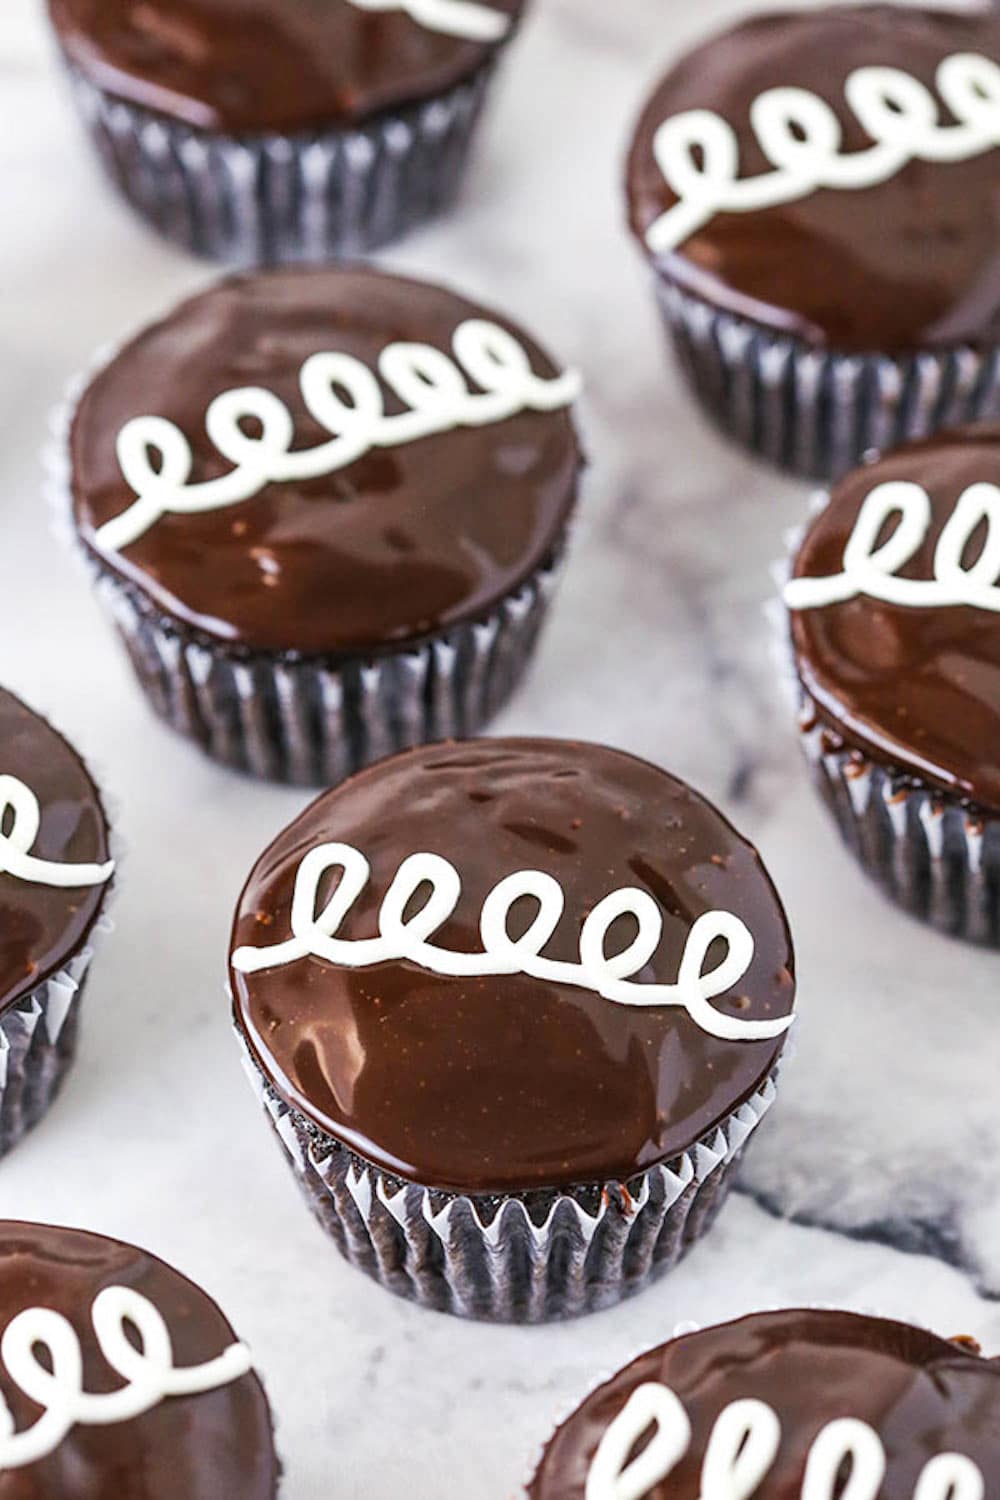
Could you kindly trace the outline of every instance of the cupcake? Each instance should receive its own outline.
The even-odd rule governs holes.
[[[732,1183],[744,1146],[774,1097],[776,1072],[791,1019],[795,985],[791,943],[783,909],[755,850],[699,795],[669,775],[618,750],[555,740],[495,739],[422,747],[384,761],[320,798],[274,841],[257,863],[238,903],[230,962],[235,1022],[255,1088],[316,1217],[348,1259],[392,1291],[427,1306],[482,1320],[539,1322],[611,1306],[664,1272],[708,1229]]]
[[[14,1146],[48,1109],[75,1054],[80,1002],[96,939],[104,927],[114,867],[109,855],[109,827],[101,798],[85,765],[69,744],[42,719],[10,693],[0,689],[0,932],[0,1156]]]
[[[447,208],[457,192],[472,135],[499,55],[516,30],[524,0],[49,0],[49,11],[81,116],[109,174],[129,203],[162,234],[200,254],[247,263],[328,259],[382,245]]]
[[[583,463],[570,409],[580,384],[574,373],[561,373],[530,337],[507,320],[446,290],[364,269],[297,270],[237,276],[215,285],[127,344],[89,383],[72,416],[66,465],[75,528],[142,684],[159,715],[217,759],[263,778],[327,785],[394,749],[478,729],[504,701],[527,664],[554,587]]]
[[[729,434],[773,462],[807,476],[839,477],[865,455],[950,425],[1000,415],[1000,204],[995,189],[1000,166],[1000,16],[986,12],[839,4],[831,7],[753,16],[684,57],[657,87],[640,120],[631,149],[627,183],[630,224],[652,266],[661,312],[699,400]]]
[[[276,1500],[279,1474],[267,1401],[247,1347],[239,1342],[217,1306],[202,1290],[158,1259],[125,1243],[74,1230],[0,1219],[0,1488],[5,1500],[97,1500],[236,1500]]]
[[[814,518],[797,546],[785,592],[800,707],[800,737],[817,785],[850,848],[888,894],[913,914],[952,934],[1000,947],[1000,555],[1000,425],[982,424],[904,446],[843,479]]]
[[[592,1393],[551,1438],[527,1491],[528,1500],[695,1500],[702,1496],[757,1496],[759,1500],[827,1500],[842,1493],[860,1500],[980,1500],[1000,1461],[1000,1366],[980,1357],[971,1339],[949,1341],[905,1323],[833,1310],[766,1312],[680,1336],[643,1355]]]

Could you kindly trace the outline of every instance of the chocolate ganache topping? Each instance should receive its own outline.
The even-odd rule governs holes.
[[[571,1500],[605,1496],[606,1488],[586,1485],[599,1445],[640,1387],[647,1383],[665,1386],[677,1399],[690,1424],[690,1434],[669,1474],[641,1491],[644,1500],[696,1500],[703,1494],[727,1496],[752,1493],[747,1483],[727,1482],[738,1461],[740,1429],[750,1425],[774,1455],[752,1492],[761,1500],[796,1500],[805,1493],[822,1493],[827,1500],[841,1492],[845,1468],[837,1462],[840,1443],[851,1437],[856,1445],[850,1491],[871,1500],[913,1500],[922,1471],[939,1455],[955,1454],[966,1481],[974,1466],[991,1482],[1000,1463],[1000,1368],[944,1339],[902,1323],[844,1312],[792,1310],[766,1313],[681,1336],[642,1356],[591,1394],[551,1439],[528,1491],[529,1500]],[[747,1408],[717,1450],[730,1460],[715,1471],[715,1488],[703,1487],[706,1453],[724,1410],[736,1401],[765,1403],[780,1426],[780,1434]],[[841,1435],[824,1454],[819,1433],[834,1422]],[[946,1483],[928,1489],[941,1500],[951,1487]],[[884,1477],[878,1470],[876,1443],[884,1450]],[[744,1448],[744,1460],[753,1467],[755,1457]],[[856,1423],[866,1424],[872,1435],[859,1433]],[[971,1494],[958,1483],[954,1494]],[[807,1461],[815,1470],[807,1482]]]
[[[502,318],[446,290],[360,268],[280,271],[236,276],[217,284],[132,341],[92,382],[78,405],[70,436],[76,521],[88,551],[167,614],[213,640],[247,648],[330,655],[400,648],[461,621],[481,618],[558,553],[575,502],[582,458],[570,412],[577,377],[559,372],[531,339]]]
[[[358,1154],[392,1174],[432,1188],[481,1194],[624,1181],[689,1149],[752,1096],[770,1075],[781,1050],[796,988],[791,943],[782,907],[755,850],[692,789],[645,762],[603,747],[550,740],[495,739],[426,746],[381,762],[319,799],[272,844],[250,874],[235,920],[231,972],[237,1024],[258,1065],[284,1099]],[[719,1026],[739,1021],[751,1034],[732,1041],[706,1031],[682,1006],[641,1001],[643,984],[675,984],[694,963],[695,924],[721,911],[747,928],[752,943],[709,1006]],[[574,965],[586,955],[606,897],[638,890],[653,922],[651,950],[623,1004],[600,993],[592,952],[586,979]],[[412,921],[434,884],[438,909],[423,931],[435,951],[402,958],[398,922],[388,916],[401,867],[414,855],[438,857],[432,874],[420,860],[414,890],[396,917]],[[624,905],[598,941],[610,960],[635,941],[637,924]],[[329,842],[365,860],[350,891],[317,851]],[[339,954],[301,920],[315,912],[340,895],[340,921],[325,923],[325,934],[345,943]],[[541,900],[523,895],[498,919],[523,871],[546,888],[548,919],[540,917]],[[727,959],[727,942],[719,936],[701,959],[705,974]],[[525,944],[504,968],[496,925]],[[485,949],[469,974],[440,972]],[[551,935],[541,944],[526,936],[537,918]],[[382,933],[384,941],[368,952],[360,944]],[[299,931],[307,941],[277,951]]]
[[[0,1014],[54,975],[85,943],[107,899],[110,879],[109,861],[107,824],[97,790],[81,760],[61,736],[10,693],[0,688]],[[81,884],[52,884],[53,873],[42,866],[23,865],[24,856],[47,864],[81,866]],[[32,827],[37,803],[38,831]],[[55,879],[73,879],[58,872]]]
[[[636,130],[628,172],[629,212],[634,231],[668,279],[715,304],[775,330],[844,351],[887,351],[1000,343],[1000,78],[1000,15],[872,4],[757,15],[708,41],[677,64],[655,91]]]
[[[813,520],[798,550],[786,599],[791,606],[791,633],[799,677],[816,715],[848,745],[897,771],[1000,814],[1000,586],[1000,425],[982,424],[907,445],[852,473],[834,489],[830,502]],[[893,551],[876,553],[886,542]]]
[[[244,1346],[237,1346],[230,1324],[206,1294],[166,1264],[136,1248],[86,1232],[0,1220],[0,1414],[8,1410],[12,1429],[5,1434],[0,1420],[0,1500],[192,1500],[275,1500],[279,1473],[267,1401]],[[187,1383],[191,1393],[158,1395],[170,1382]],[[171,1347],[165,1353],[154,1341],[164,1331]],[[116,1347],[123,1326],[127,1353]],[[75,1354],[82,1354],[82,1370],[74,1372]],[[25,1393],[24,1379],[38,1400]]]
[[[433,97],[464,81],[492,56],[503,39],[522,11],[524,0],[475,0],[482,10],[501,20],[469,30],[447,22],[455,0],[372,6],[353,0],[49,0],[50,14],[68,60],[107,93],[201,128],[233,132],[290,131],[358,123],[376,114]]]

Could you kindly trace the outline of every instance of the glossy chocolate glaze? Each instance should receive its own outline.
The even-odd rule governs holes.
[[[444,978],[403,961],[352,971],[310,957],[268,972],[232,975],[237,1021],[258,1061],[281,1095],[331,1134],[386,1170],[429,1187],[480,1193],[622,1181],[689,1148],[751,1095],[772,1070],[784,1040],[723,1042],[702,1031],[680,1009],[623,1007],[581,988],[520,975],[462,980]],[[289,908],[296,870],[305,852],[328,839],[354,844],[370,860],[374,876],[338,935],[349,938],[375,935],[377,910],[401,861],[412,852],[429,851],[451,860],[463,881],[459,905],[433,941],[458,951],[481,951],[478,923],[483,900],[499,879],[526,868],[547,871],[562,884],[566,909],[545,956],[576,961],[582,921],[600,899],[622,886],[648,890],[664,915],[664,940],[640,979],[674,982],[691,923],[705,910],[720,906],[742,917],[755,936],[756,956],[739,988],[714,1002],[722,1012],[760,1019],[788,1014],[794,997],[792,949],[784,913],[755,850],[693,790],[645,762],[603,747],[550,740],[496,739],[424,747],[380,763],[322,797],[279,836],[257,864],[239,903],[233,945],[272,943],[289,936]],[[617,953],[634,936],[634,924],[620,919],[609,935],[608,951]]]
[[[860,190],[817,190],[804,199],[749,213],[720,213],[659,264],[667,277],[720,306],[779,331],[846,351],[901,351],[966,343],[984,347],[1000,342],[1000,150],[964,161],[936,164],[912,162],[883,184]],[[645,248],[645,232],[676,200],[653,157],[653,138],[664,118],[701,107],[722,115],[738,134],[742,179],[773,170],[750,127],[750,105],[764,89],[790,85],[816,93],[833,108],[844,130],[843,151],[859,150],[872,144],[843,97],[845,80],[859,66],[888,65],[903,70],[932,89],[939,61],[953,52],[974,51],[1000,62],[1000,17],[877,4],[758,15],[702,45],[676,65],[656,89],[639,123],[627,171],[630,221]],[[942,103],[942,120],[953,120]]]
[[[81,760],[61,736],[10,693],[0,688],[0,774],[13,775],[25,783],[40,801],[41,827],[31,852],[44,859],[77,863],[104,863],[108,858],[108,826],[97,790]],[[61,889],[16,878],[0,866],[0,1012],[24,997],[59,970],[84,944],[108,897],[109,885]]]
[[[819,716],[851,748],[860,749],[879,762],[992,811],[1000,811],[1000,615],[967,605],[918,608],[891,605],[864,595],[822,608],[791,611],[792,640],[800,679]],[[983,424],[908,445],[851,474],[833,492],[830,503],[812,522],[795,558],[794,576],[827,576],[842,571],[844,549],[865,498],[877,484],[896,479],[923,485],[931,498],[933,519],[924,542],[900,577],[933,579],[933,555],[942,530],[963,490],[978,480],[1000,485],[1000,425]],[[977,552],[983,531],[971,541]]]
[[[320,351],[348,352],[374,370],[385,346],[398,340],[426,342],[448,353],[456,327],[471,316],[494,319],[518,337],[540,377],[560,373],[532,340],[502,318],[444,289],[360,268],[266,272],[228,278],[184,305],[132,342],[95,378],[78,405],[71,436],[75,515],[85,544],[100,560],[151,599],[160,611],[213,639],[251,648],[317,654],[371,652],[407,644],[461,621],[485,615],[557,552],[576,497],[582,458],[569,412],[523,412],[498,423],[449,431],[370,453],[330,476],[292,484],[273,484],[243,503],[198,515],[165,515],[123,552],[98,550],[93,531],[135,500],[117,464],[116,438],[124,423],[143,414],[170,418],[194,449],[193,482],[216,476],[230,469],[207,438],[204,415],[213,398],[227,389],[261,385],[287,402],[295,421],[295,447],[312,447],[331,438],[307,413],[298,384],[305,359]],[[403,409],[386,391],[387,410]]]
[[[140,1417],[106,1426],[75,1426],[51,1455],[21,1468],[0,1473],[0,1500],[216,1500],[275,1500],[279,1473],[267,1400],[258,1377],[250,1372],[237,1381],[203,1394],[168,1398]],[[70,1321],[83,1347],[85,1390],[98,1395],[118,1389],[123,1381],[104,1361],[93,1331],[91,1313],[94,1299],[105,1287],[117,1285],[133,1289],[152,1302],[167,1324],[178,1368],[215,1360],[237,1339],[219,1309],[203,1291],[161,1261],[133,1247],[86,1232],[0,1220],[0,1333],[26,1308],[45,1307],[61,1314]],[[12,1382],[0,1361],[0,1394],[8,1404],[17,1432],[36,1422],[41,1410]]]
[[[947,1450],[963,1454],[977,1463],[989,1482],[1000,1464],[1000,1368],[943,1339],[902,1323],[844,1312],[794,1310],[760,1314],[679,1337],[639,1358],[588,1397],[551,1440],[527,1493],[531,1500],[583,1500],[588,1470],[601,1438],[639,1384],[649,1381],[665,1384],[678,1395],[692,1423],[691,1448],[669,1477],[649,1491],[649,1500],[699,1500],[702,1464],[710,1432],[723,1409],[733,1401],[751,1397],[771,1405],[781,1422],[782,1438],[775,1464],[756,1492],[758,1500],[795,1500],[802,1490],[807,1454],[823,1426],[836,1418],[852,1416],[874,1427],[887,1451],[887,1473],[879,1492],[884,1500],[912,1500],[919,1472],[931,1456]]]
[[[376,114],[440,95],[472,74],[495,53],[497,45],[450,36],[416,22],[404,11],[366,12],[344,0],[48,0],[51,17],[67,58],[105,92],[201,128],[233,132],[296,131],[358,123]],[[485,0],[496,11],[518,18],[524,0]]]

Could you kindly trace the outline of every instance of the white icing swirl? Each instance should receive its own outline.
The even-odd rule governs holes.
[[[82,863],[78,864],[49,861],[31,855],[30,851],[37,837],[41,821],[41,811],[37,797],[24,782],[10,774],[1,774],[0,779],[0,875],[6,873],[22,881],[62,888],[88,887],[106,883],[115,869],[113,860],[103,864]]]
[[[356,968],[405,959],[431,972],[451,977],[475,977],[519,974],[588,989],[619,1005],[681,1007],[702,1030],[723,1040],[748,1041],[780,1036],[792,1025],[793,1016],[755,1021],[721,1013],[709,1002],[733,988],[746,975],[754,955],[754,937],[739,917],[717,909],[699,916],[687,936],[676,985],[630,982],[631,977],[651,962],[663,933],[661,910],[646,890],[622,887],[599,902],[584,920],[579,941],[579,963],[545,959],[541,951],[553,936],[564,911],[565,895],[557,879],[541,870],[522,870],[501,880],[485,898],[480,918],[481,953],[464,953],[438,947],[429,941],[454,912],[461,894],[460,876],[448,859],[426,852],[412,854],[402,862],[380,906],[377,938],[342,939],[335,936],[371,877],[368,859],[351,845],[330,841],[307,852],[297,871],[290,914],[291,939],[267,947],[241,946],[231,956],[234,969],[247,974],[273,969],[312,956],[341,967]],[[637,935],[623,951],[608,958],[605,943],[613,922],[626,913],[637,923]],[[537,904],[537,913],[522,937],[513,940],[509,933],[509,912],[523,896]],[[319,889],[331,870],[343,871],[323,911],[317,912]],[[724,959],[705,973],[709,948],[720,938],[727,945]],[[407,918],[406,907],[422,896],[423,903]]]
[[[692,1433],[689,1417],[675,1393],[663,1384],[652,1382],[639,1386],[604,1433],[588,1472],[584,1500],[642,1500],[670,1475],[690,1448]],[[769,1473],[777,1457],[782,1434],[779,1418],[769,1405],[752,1397],[734,1401],[721,1412],[709,1436],[701,1471],[700,1500],[750,1500]],[[799,1500],[877,1500],[886,1470],[886,1455],[876,1430],[856,1418],[835,1418],[822,1429],[809,1450]],[[924,1465],[914,1492],[914,1500],[984,1500],[985,1482],[979,1467],[965,1456],[951,1452],[937,1454]],[[650,1440],[631,1462],[629,1456],[642,1437]],[[845,1463],[849,1465],[846,1484],[839,1483]]]
[[[11,1412],[0,1394],[0,1473],[29,1466],[54,1453],[75,1425],[104,1426],[125,1422],[144,1414],[168,1398],[208,1392],[236,1381],[253,1369],[247,1346],[235,1343],[217,1358],[197,1366],[175,1369],[171,1337],[161,1314],[149,1300],[133,1289],[115,1285],[102,1290],[93,1302],[92,1321],[100,1351],[109,1367],[126,1383],[118,1390],[101,1395],[85,1392],[81,1341],[69,1320],[54,1310],[38,1307],[26,1309],[11,1320],[0,1341],[0,1360],[11,1380],[27,1398],[42,1408],[42,1415],[28,1428],[17,1433]],[[136,1349],[128,1337],[127,1327],[139,1334],[140,1347]],[[39,1347],[46,1352],[49,1369],[38,1356]]]
[[[1000,613],[1000,487],[984,481],[973,484],[964,491],[940,534],[934,554],[932,580],[914,579],[897,576],[922,546],[933,520],[930,496],[918,483],[892,480],[874,487],[865,499],[844,550],[842,572],[831,576],[794,578],[785,585],[782,597],[791,611],[819,608],[863,595],[897,606],[916,608],[967,606]],[[966,568],[963,560],[972,536],[985,521],[986,540],[974,562]],[[881,546],[877,541],[887,523],[896,516],[899,522]]]
[[[308,358],[300,373],[300,385],[307,412],[333,437],[315,448],[292,450],[295,423],[287,406],[272,392],[256,386],[225,391],[210,402],[205,427],[218,453],[234,467],[219,478],[191,484],[192,449],[183,432],[171,421],[151,414],[128,421],[117,437],[117,454],[122,473],[137,499],[128,509],[96,530],[96,544],[111,552],[133,544],[165,514],[199,514],[245,502],[273,482],[299,482],[338,472],[375,448],[397,447],[433,434],[499,423],[522,411],[550,412],[571,405],[581,391],[581,378],[573,371],[548,380],[533,373],[526,350],[508,331],[485,319],[463,321],[452,336],[454,358],[427,343],[391,342],[380,354],[377,367],[383,380],[408,410],[389,416],[378,378],[363,362],[345,353],[322,351]],[[241,424],[249,418],[259,424],[258,436],[247,435]]]
[[[512,24],[511,17],[475,0],[349,0],[358,8],[369,12],[404,11],[416,22],[428,29],[461,38],[481,42],[496,42],[506,36]]]
[[[775,171],[740,180],[739,144],[736,132],[724,118],[709,109],[694,109],[666,119],[656,131],[652,150],[665,181],[680,201],[651,225],[645,239],[654,255],[674,251],[720,212],[748,213],[799,200],[822,188],[856,191],[888,181],[913,160],[942,164],[970,159],[1000,146],[1000,67],[992,58],[976,53],[955,53],[943,59],[936,72],[937,91],[958,124],[941,125],[938,102],[921,82],[900,69],[884,66],[861,67],[849,75],[844,86],[847,102],[874,144],[866,149],[842,154],[842,129],[836,114],[822,98],[801,87],[777,87],[761,93],[751,105],[750,119],[755,136]]]

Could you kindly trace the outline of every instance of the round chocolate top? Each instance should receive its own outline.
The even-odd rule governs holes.
[[[0,776],[12,776],[25,784],[39,804],[40,826],[28,853],[41,859],[58,863],[103,864],[109,859],[107,823],[96,788],[80,758],[60,735],[10,693],[0,688]],[[106,901],[110,884],[61,888],[15,876],[6,866],[0,841],[0,1012],[19,1001],[60,970],[84,945]],[[0,834],[9,834],[15,826],[12,808],[0,809]]]
[[[964,343],[986,346],[1000,342],[1000,202],[995,191],[1000,155],[996,146],[948,162],[917,159],[920,129],[904,128],[906,161],[868,185],[817,189],[748,211],[718,211],[672,250],[655,257],[668,277],[709,301],[773,329],[845,351],[896,351]],[[633,144],[627,178],[631,226],[651,256],[646,236],[655,222],[679,202],[654,155],[654,139],[662,122],[692,110],[711,110],[731,127],[738,143],[738,182],[775,173],[776,163],[765,153],[750,116],[762,93],[779,88],[809,91],[833,110],[842,130],[841,152],[849,157],[875,144],[844,95],[850,76],[861,68],[890,66],[929,89],[941,128],[931,127],[932,143],[957,122],[934,84],[940,63],[952,54],[975,53],[1000,64],[1000,16],[874,4],[759,15],[710,40],[681,61],[658,86],[643,114]]]
[[[472,39],[416,21],[406,7],[371,10],[349,0],[48,0],[51,17],[69,60],[105,92],[201,128],[234,132],[294,131],[357,123],[381,112],[437,96],[471,76],[496,50],[498,41]],[[525,0],[477,0],[485,9],[516,20]]]
[[[588,1397],[550,1441],[528,1492],[530,1500],[583,1500],[589,1468],[604,1434],[639,1386],[648,1381],[667,1386],[679,1399],[691,1422],[692,1438],[687,1452],[667,1479],[648,1490],[648,1500],[699,1500],[702,1466],[710,1434],[722,1411],[734,1400],[753,1399],[770,1405],[781,1423],[781,1442],[773,1465],[755,1493],[762,1500],[786,1500],[801,1493],[808,1453],[823,1427],[838,1418],[856,1418],[874,1428],[885,1449],[888,1469],[878,1494],[885,1500],[912,1500],[921,1469],[936,1453],[955,1452],[972,1460],[990,1480],[1000,1464],[1000,1368],[943,1339],[902,1323],[844,1312],[795,1310],[766,1313],[684,1335],[640,1357]]]
[[[257,1375],[249,1373],[205,1393],[167,1397],[141,1415],[104,1426],[75,1424],[52,1452],[20,1467],[0,1472],[0,1500],[176,1500],[215,1500],[239,1496],[241,1500],[275,1500],[279,1473],[267,1400]],[[86,1232],[0,1220],[0,1333],[28,1309],[45,1308],[67,1319],[82,1347],[84,1392],[98,1396],[123,1388],[123,1378],[107,1361],[96,1336],[91,1316],[95,1299],[108,1287],[125,1287],[147,1299],[163,1319],[172,1342],[174,1368],[182,1369],[216,1360],[236,1342],[232,1328],[209,1297],[175,1270],[139,1249]],[[8,1406],[16,1433],[26,1432],[42,1415],[42,1408],[29,1399],[0,1359],[0,1395]]]
[[[693,1146],[755,1092],[773,1068],[784,1039],[724,1041],[702,1029],[679,1007],[621,1005],[574,983],[515,974],[453,979],[404,959],[351,969],[309,955],[260,973],[232,972],[237,1022],[265,1074],[284,1098],[345,1144],[389,1172],[429,1187],[480,1194],[622,1181]],[[772,1021],[791,1012],[794,994],[792,948],[784,913],[756,852],[713,808],[688,787],[645,762],[603,747],[550,740],[496,739],[422,747],[384,761],[323,796],[281,834],[258,862],[241,897],[233,945],[269,946],[289,938],[291,897],[302,858],[319,844],[334,840],[357,848],[371,864],[372,877],[338,931],[343,939],[375,936],[379,909],[400,864],[414,852],[441,855],[457,869],[461,887],[455,910],[432,939],[436,946],[462,953],[483,952],[479,926],[484,900],[501,879],[529,869],[553,876],[565,895],[564,912],[542,956],[578,962],[582,922],[601,899],[626,886],[648,891],[663,917],[663,937],[639,980],[674,983],[693,922],[717,907],[741,917],[754,937],[755,955],[740,984],[711,1002],[720,1014]],[[634,918],[621,916],[608,932],[606,952],[618,955],[635,937]],[[523,934],[539,907],[523,896],[510,915],[511,936]],[[707,969],[722,957],[720,940],[709,951]],[[333,875],[318,892],[321,905],[329,898]]]
[[[1000,812],[1000,613],[971,603],[894,604],[863,592],[844,601],[790,611],[793,646],[800,680],[818,715],[848,745],[897,770],[994,812]],[[979,425],[910,444],[853,473],[837,486],[827,507],[811,522],[794,561],[796,578],[830,578],[844,571],[844,551],[867,498],[883,483],[902,481],[920,486],[930,500],[930,522],[910,561],[894,571],[898,579],[935,580],[935,552],[963,492],[978,483],[1000,486],[1000,425]],[[971,533],[963,562],[970,567],[982,550],[987,528],[982,521]],[[884,541],[896,527],[889,518],[878,540]]]
[[[193,452],[191,485],[235,472],[206,434],[206,413],[214,398],[234,389],[261,387],[287,405],[294,426],[293,451],[328,445],[332,435],[308,412],[299,383],[304,362],[322,351],[353,356],[374,374],[387,345],[418,341],[448,355],[456,329],[470,319],[494,321],[518,339],[536,375],[547,381],[560,374],[531,338],[495,314],[440,288],[364,269],[296,269],[236,276],[218,283],[130,342],[92,382],[78,405],[71,434],[74,505],[84,543],[101,561],[150,597],[159,610],[209,637],[256,649],[331,654],[396,648],[462,621],[484,616],[557,552],[577,493],[582,457],[569,410],[521,410],[506,418],[369,448],[352,463],[317,477],[266,484],[247,498],[214,510],[164,514],[121,550],[102,546],[94,531],[137,501],[120,467],[116,440],[125,424],[141,415],[166,418],[178,428]],[[401,414],[404,403],[382,384],[386,413]]]

